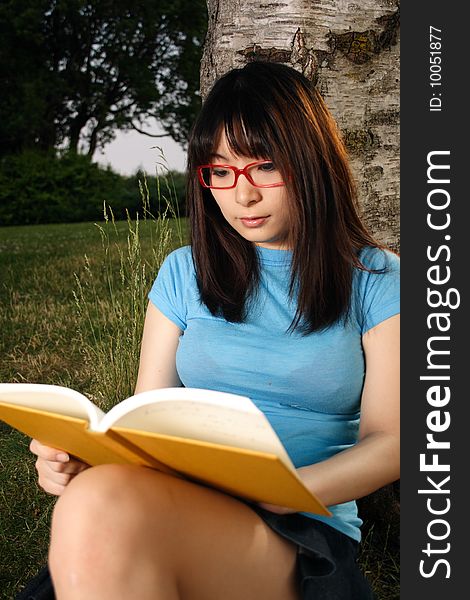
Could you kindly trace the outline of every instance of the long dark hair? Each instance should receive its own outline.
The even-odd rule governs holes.
[[[356,192],[345,149],[335,122],[320,95],[307,79],[290,67],[274,63],[252,62],[240,69],[234,69],[219,79],[212,88],[192,129],[188,150],[188,184],[187,197],[191,229],[191,245],[201,299],[212,313],[233,322],[242,322],[246,316],[247,299],[256,291],[259,278],[259,267],[255,245],[241,237],[225,220],[209,190],[202,187],[197,179],[196,166],[209,163],[223,131],[232,151],[239,156],[270,159],[283,174],[290,206],[290,239],[294,240],[292,259],[290,293],[297,297],[297,311],[290,328],[306,334],[326,328],[348,313],[352,288],[353,266],[363,268],[358,257],[359,250],[365,246],[379,246],[360,220]]]

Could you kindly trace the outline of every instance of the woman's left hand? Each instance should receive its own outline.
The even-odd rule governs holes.
[[[260,503],[259,501],[258,506],[268,511],[278,514],[282,515],[285,514],[289,514],[298,512],[297,510],[289,508],[261,502]]]
[[[259,502],[258,505],[262,508],[271,512],[282,515],[283,514],[290,514],[295,513],[300,511],[294,509],[267,503]],[[303,471],[307,467],[301,467],[297,469],[297,473],[300,478],[305,484],[305,480],[303,476]]]

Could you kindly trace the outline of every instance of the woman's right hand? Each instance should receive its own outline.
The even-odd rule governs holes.
[[[55,495],[60,496],[64,491],[69,482],[79,473],[90,466],[72,457],[64,452],[44,445],[34,439],[30,442],[30,451],[38,457],[35,466],[38,473],[38,480],[39,486],[49,493]]]

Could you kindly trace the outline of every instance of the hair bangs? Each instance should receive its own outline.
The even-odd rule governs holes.
[[[223,130],[229,147],[232,152],[238,156],[252,157],[258,159],[272,158],[275,151],[275,147],[273,141],[272,129],[269,125],[269,120],[266,115],[261,106],[249,98],[244,97],[235,99],[224,115]],[[218,144],[220,139],[219,133],[219,139],[214,143]],[[221,125],[220,134],[223,131]]]
[[[252,157],[256,159],[275,159],[279,152],[279,142],[272,113],[272,109],[262,96],[241,80],[228,77],[227,80],[222,79],[215,87],[226,87],[223,92],[208,98],[195,126],[190,145],[193,165],[210,163],[219,145],[222,134],[225,134],[228,146],[235,155],[240,156]]]

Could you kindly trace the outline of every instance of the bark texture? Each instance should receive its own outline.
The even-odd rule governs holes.
[[[399,0],[362,0],[358,3],[341,0],[277,0],[272,1],[250,0],[207,0],[209,21],[208,30],[201,67],[201,92],[204,97],[214,80],[233,67],[239,67],[251,60],[262,59],[285,63],[304,73],[319,89],[342,131],[350,156],[366,221],[377,238],[395,250],[399,250]]]

